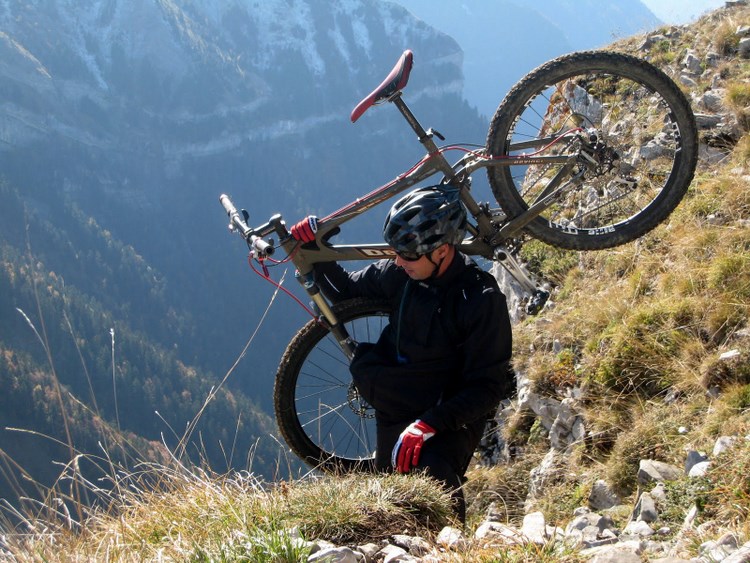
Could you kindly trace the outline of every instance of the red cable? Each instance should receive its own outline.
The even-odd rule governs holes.
[[[283,264],[289,262],[298,251],[302,243],[298,241],[291,253],[290,253],[282,260],[276,260],[268,256],[266,259],[270,261],[275,265]]]
[[[275,280],[271,279],[267,268],[261,259],[259,262],[263,268],[263,272],[258,271],[253,264],[253,253],[248,254],[248,262],[252,270],[261,277],[274,286],[282,291],[290,297],[308,313],[312,318],[317,320],[318,316],[298,298],[292,293]]]
[[[477,155],[490,159],[511,159],[519,157],[532,157],[545,151],[554,145],[562,141],[564,137],[574,132],[579,132],[585,129],[578,127],[570,129],[557,137],[549,143],[536,151],[528,154],[524,153],[517,155],[509,155],[491,156]],[[466,152],[472,152],[467,150]]]

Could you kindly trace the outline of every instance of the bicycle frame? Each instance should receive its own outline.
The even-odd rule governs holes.
[[[573,53],[553,59],[529,72],[506,94],[489,123],[485,145],[437,146],[434,138],[445,139],[436,131],[423,128],[400,97],[411,71],[412,55],[407,50],[382,84],[355,107],[350,118],[355,121],[376,102],[391,102],[398,108],[426,152],[416,164],[386,184],[321,219],[307,217],[288,229],[279,214],[254,230],[247,225],[247,212],[236,210],[227,196],[219,198],[230,217],[230,228],[239,232],[250,246],[250,267],[280,290],[292,293],[269,277],[268,263],[296,265],[297,278],[314,304],[308,311],[313,318],[291,339],[279,363],[274,388],[274,409],[281,434],[293,452],[311,466],[335,473],[374,468],[375,434],[374,410],[360,395],[347,369],[360,341],[378,342],[386,323],[398,314],[398,301],[377,298],[383,292],[372,290],[350,301],[329,303],[315,281],[324,262],[396,258],[396,252],[385,244],[333,244],[334,236],[346,222],[408,189],[437,184],[458,192],[467,212],[469,226],[459,249],[465,254],[483,257],[503,265],[523,287],[527,315],[539,312],[549,294],[535,284],[513,257],[527,236],[555,248],[577,251],[604,250],[634,241],[662,223],[681,201],[690,186],[698,158],[698,132],[688,98],[668,75],[646,61],[622,53],[595,51]],[[496,203],[478,203],[471,195],[473,174],[483,168]],[[446,157],[449,150],[463,150],[459,158]],[[271,255],[279,248],[286,254],[281,259]]]
[[[384,243],[375,244],[334,245],[327,242],[340,226],[377,205],[435,175],[442,174],[440,183],[459,188],[462,201],[475,223],[468,226],[469,237],[458,247],[462,252],[500,262],[530,295],[538,297],[545,292],[537,287],[502,243],[519,234],[522,228],[555,202],[578,178],[574,177],[563,184],[563,178],[569,177],[573,168],[581,159],[581,153],[552,156],[521,155],[494,158],[483,150],[470,151],[452,166],[443,154],[456,146],[438,148],[432,137],[444,138],[432,129],[425,131],[401,97],[401,89],[406,85],[411,67],[411,51],[406,51],[384,82],[355,108],[352,114],[353,122],[369,107],[379,102],[389,102],[395,105],[417,135],[418,140],[426,149],[426,155],[408,171],[346,206],[319,220],[314,242],[304,244],[292,237],[280,215],[275,215],[265,224],[253,229],[247,225],[247,212],[239,213],[225,194],[220,199],[230,218],[230,229],[239,231],[257,258],[262,261],[276,249],[263,239],[274,234],[279,237],[279,244],[297,269],[297,277],[348,355],[353,353],[353,344],[314,282],[312,272],[314,264],[321,262],[367,260],[395,257],[395,251]],[[526,213],[509,220],[502,212],[477,203],[470,193],[472,173],[483,167],[540,164],[564,163],[562,168]],[[510,146],[510,150],[542,149],[580,130],[570,130],[558,135]]]

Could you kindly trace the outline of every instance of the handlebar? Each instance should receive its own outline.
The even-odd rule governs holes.
[[[246,239],[252,234],[252,230],[245,221],[243,216],[241,215],[233,204],[230,198],[225,194],[221,194],[219,198],[220,201],[230,219],[229,230],[239,230],[241,235]]]
[[[221,194],[219,199],[227,214],[230,220],[228,227],[230,231],[238,231],[252,249],[260,256],[271,256],[275,250],[274,246],[264,240],[260,237],[256,235],[254,230],[247,225],[246,218],[246,212],[240,213],[226,194]]]

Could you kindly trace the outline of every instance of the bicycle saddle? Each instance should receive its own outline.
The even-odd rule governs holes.
[[[381,101],[386,100],[396,93],[404,88],[407,84],[413,63],[413,54],[411,50],[405,50],[390,73],[380,85],[357,105],[353,110],[351,114],[351,121],[354,122],[370,107]]]

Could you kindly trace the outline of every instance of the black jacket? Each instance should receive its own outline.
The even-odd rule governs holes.
[[[381,419],[390,422],[407,422],[419,418],[440,432],[454,430],[493,413],[501,400],[510,396],[515,390],[514,373],[510,363],[512,343],[510,322],[505,298],[493,277],[481,269],[468,257],[457,252],[449,267],[439,278],[420,282],[412,280],[391,260],[382,260],[350,274],[336,263],[316,264],[316,278],[322,290],[334,302],[355,297],[383,298],[391,302],[393,311],[389,323],[376,344],[360,344],[351,368],[355,383],[362,394],[376,409]]]

